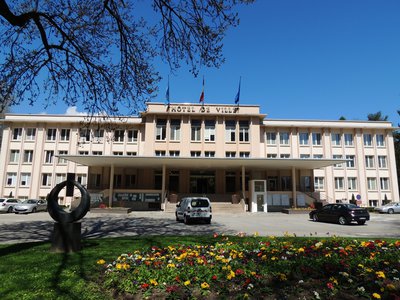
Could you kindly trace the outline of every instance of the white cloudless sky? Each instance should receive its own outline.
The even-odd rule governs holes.
[[[380,111],[396,126],[400,121],[400,116],[396,113],[400,108],[400,0],[338,0],[332,1],[310,0],[259,0],[251,5],[240,5],[238,11],[241,21],[238,27],[229,29],[224,44],[225,64],[219,69],[202,68],[198,77],[194,78],[187,68],[183,67],[172,74],[164,63],[157,64],[158,71],[163,78],[159,85],[159,93],[154,102],[164,102],[168,74],[170,78],[170,102],[187,102],[198,103],[202,87],[202,77],[205,77],[205,104],[233,104],[238,88],[239,78],[241,77],[240,105],[260,105],[262,113],[267,114],[267,118],[280,119],[319,119],[336,120],[343,116],[349,119],[365,120],[368,114]],[[20,113],[43,113],[43,108],[38,105],[32,107],[21,105],[11,110]],[[61,105],[46,110],[47,113],[65,113],[68,108]]]

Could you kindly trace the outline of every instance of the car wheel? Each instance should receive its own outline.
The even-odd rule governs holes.
[[[206,220],[206,224],[211,224],[211,217]]]
[[[36,213],[36,208],[33,208],[32,211],[32,213]]]
[[[315,214],[313,214],[312,218],[314,222],[318,222],[318,216]]]
[[[394,212],[394,210],[393,209],[389,209],[388,212],[388,214],[393,214]]]
[[[366,221],[364,220],[360,220],[362,221],[357,221],[358,225],[364,225]]]
[[[9,213],[13,212],[13,208],[14,207],[10,206],[7,211]]]
[[[180,221],[178,217],[178,215],[179,214],[175,213],[177,223],[178,222]]]
[[[187,215],[184,215],[184,224],[189,224],[190,219],[189,218]]]
[[[345,217],[344,216],[340,216],[338,220],[339,224],[342,225],[346,225],[348,223]]]

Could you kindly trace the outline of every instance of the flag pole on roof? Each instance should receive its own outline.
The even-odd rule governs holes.
[[[202,87],[202,91],[200,96],[199,103],[203,103],[201,104],[204,105],[204,87],[205,83],[204,78],[204,74],[203,76]]]
[[[241,77],[240,75],[239,85],[237,93],[235,97],[235,104],[239,107],[240,96],[241,82]]]
[[[168,82],[165,96],[166,100],[166,104],[168,107],[169,109],[170,103],[170,91],[169,78],[169,74],[168,77]]]

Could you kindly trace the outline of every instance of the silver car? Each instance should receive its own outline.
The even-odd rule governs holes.
[[[0,198],[0,212],[4,212],[9,213],[13,212],[13,208],[18,204],[20,203],[20,201],[19,199],[11,198]]]
[[[47,202],[44,200],[29,199],[24,202],[19,204],[14,207],[14,213],[18,214],[21,213],[34,213],[38,211],[47,211]]]
[[[392,213],[400,213],[400,202],[392,202],[390,203],[389,203],[380,207],[376,207],[373,209],[377,212],[382,213],[394,214]]]

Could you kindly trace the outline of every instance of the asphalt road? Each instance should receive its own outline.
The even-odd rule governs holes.
[[[114,237],[121,236],[152,235],[211,235],[215,233],[231,235],[242,233],[249,235],[257,234],[263,236],[282,236],[286,235],[327,237],[332,236],[378,238],[400,238],[400,214],[391,215],[371,213],[371,219],[364,225],[355,224],[342,226],[337,224],[317,223],[310,221],[307,214],[257,213],[250,213],[234,214],[222,213],[214,214],[211,225],[201,224],[186,225],[175,221],[174,213],[156,212],[133,212],[128,214],[112,213],[100,213],[90,212],[81,220],[82,226],[82,234],[84,238]],[[49,241],[53,230],[54,222],[46,211],[27,215],[5,214],[0,214],[0,244],[7,244],[40,241]]]

